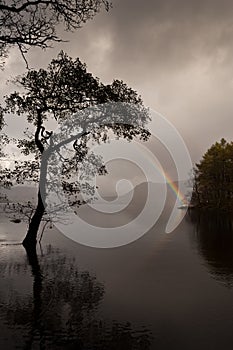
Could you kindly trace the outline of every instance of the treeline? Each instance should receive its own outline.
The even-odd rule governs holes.
[[[201,159],[200,163],[196,164],[193,177],[193,190],[192,203],[196,208],[207,209],[220,210],[228,212],[232,212],[233,206],[233,142],[228,143],[225,139],[221,139],[221,141],[214,144],[210,147]]]

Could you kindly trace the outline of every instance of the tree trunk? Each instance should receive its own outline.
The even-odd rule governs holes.
[[[34,214],[29,224],[28,230],[26,235],[22,243],[25,248],[35,247],[37,242],[37,236],[42,219],[45,212],[45,201],[44,203],[46,196],[46,179],[47,173],[48,159],[47,154],[45,151],[44,153],[41,160],[40,178],[39,181],[38,197],[37,206]]]
[[[23,241],[22,244],[25,245],[23,246],[28,248],[32,247],[35,247],[37,242],[37,236],[41,222],[42,219],[45,211],[45,207],[43,202],[40,190],[38,192],[38,201],[36,210],[29,224],[28,230],[26,236]]]

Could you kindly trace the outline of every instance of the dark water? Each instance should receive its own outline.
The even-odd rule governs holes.
[[[0,236],[0,349],[99,349],[103,350],[138,349],[233,349],[233,233],[225,220],[215,220],[211,218],[199,218],[188,215],[174,232],[168,235],[164,234],[167,213],[164,213],[153,229],[136,242],[120,248],[110,249],[97,249],[85,247],[73,242],[54,229],[47,231],[36,255],[27,256],[23,246],[14,244],[23,238],[25,231],[24,224],[9,223],[8,218],[2,218]]]

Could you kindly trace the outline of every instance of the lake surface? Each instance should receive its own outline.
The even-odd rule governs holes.
[[[17,243],[23,240],[26,228],[24,223],[14,224],[5,216],[1,215],[0,237],[0,349],[95,349],[99,350],[164,349],[233,349],[233,233],[226,223],[220,223],[210,218],[198,219],[188,214],[173,233],[164,234],[169,209],[169,205],[154,227],[145,235],[133,243],[122,247],[109,249],[99,249],[83,246],[68,239],[54,227],[45,232],[41,247],[38,245],[37,256],[28,257],[23,247]]]

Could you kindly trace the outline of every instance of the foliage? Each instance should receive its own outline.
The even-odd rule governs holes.
[[[15,92],[6,98],[6,111],[19,115],[26,115],[28,122],[34,126],[34,134],[25,132],[26,138],[18,140],[17,145],[21,150],[24,155],[34,154],[34,162],[28,161],[17,163],[15,169],[12,173],[12,177],[18,184],[23,183],[28,179],[38,181],[36,172],[40,167],[41,154],[50,147],[52,132],[45,129],[45,123],[49,120],[54,119],[58,125],[71,118],[74,113],[85,108],[111,101],[116,102],[128,102],[137,105],[139,109],[138,122],[131,125],[127,124],[111,124],[111,117],[105,120],[105,124],[101,130],[100,126],[83,136],[78,143],[76,139],[73,140],[73,159],[63,159],[65,177],[69,177],[69,171],[76,169],[77,163],[81,163],[88,152],[88,142],[92,139],[98,142],[103,141],[107,142],[106,125],[119,137],[124,137],[131,141],[135,135],[145,139],[150,135],[143,127],[147,120],[148,116],[146,109],[143,106],[141,98],[137,93],[121,81],[115,79],[111,85],[105,85],[100,82],[98,78],[93,77],[87,70],[86,66],[78,59],[73,60],[62,51],[49,65],[47,70],[43,69],[28,71],[25,76],[15,78],[16,84],[25,91],[21,92]],[[76,119],[70,123],[72,127],[74,123],[81,128],[87,122],[85,113],[83,119]],[[95,157],[93,161],[98,167],[103,174],[105,169],[102,168],[99,159]],[[64,188],[69,186],[64,179]],[[66,134],[73,130],[66,130]]]
[[[25,54],[30,47],[38,47],[45,49],[50,46],[54,42],[62,41],[57,33],[56,29],[59,24],[63,25],[66,31],[72,31],[78,28],[88,20],[93,18],[100,10],[103,6],[107,11],[111,4],[106,0],[6,0],[0,0],[0,56],[2,63],[7,56],[9,48],[13,46],[17,46],[26,61]]]
[[[214,144],[207,150],[199,164],[196,164],[196,168],[194,170],[194,185],[193,202],[202,208],[211,209],[218,209],[231,212],[233,207],[233,142],[227,142],[224,138],[221,141]]]
[[[18,183],[24,183],[27,179],[39,181],[40,185],[39,198],[45,195],[50,188],[45,189],[46,176],[49,159],[53,158],[54,151],[58,152],[63,164],[61,178],[63,189],[70,197],[70,204],[79,205],[83,203],[78,195],[80,192],[93,195],[94,189],[88,182],[80,184],[77,180],[77,174],[81,166],[86,169],[89,177],[98,174],[105,174],[106,170],[100,157],[89,151],[90,142],[108,142],[109,130],[118,138],[124,138],[130,141],[135,137],[145,140],[151,135],[145,128],[149,118],[148,111],[143,105],[141,97],[132,89],[127,86],[123,81],[114,80],[112,84],[105,85],[87,71],[86,65],[81,62],[78,58],[74,60],[61,51],[58,57],[52,60],[47,69],[31,70],[24,75],[16,78],[15,81],[21,92],[15,92],[6,98],[6,111],[19,116],[26,116],[28,122],[34,131],[32,133],[26,132],[26,138],[19,140],[17,144],[24,155],[28,155],[34,159],[23,163],[16,163],[16,168],[11,171],[11,179]],[[56,139],[56,135],[51,131],[46,129],[47,123],[52,120],[61,127],[66,120],[70,122],[64,127],[60,140]],[[111,102],[112,109],[106,113],[99,113],[98,107]],[[69,143],[73,144],[71,148],[67,149],[68,156],[64,158],[59,149]],[[72,135],[74,125],[76,130],[80,129],[82,136]],[[44,212],[45,208],[40,202],[40,212]],[[119,117],[117,123],[113,117],[116,113]],[[57,171],[55,164],[52,168],[53,173]],[[54,145],[56,140],[56,147]]]

